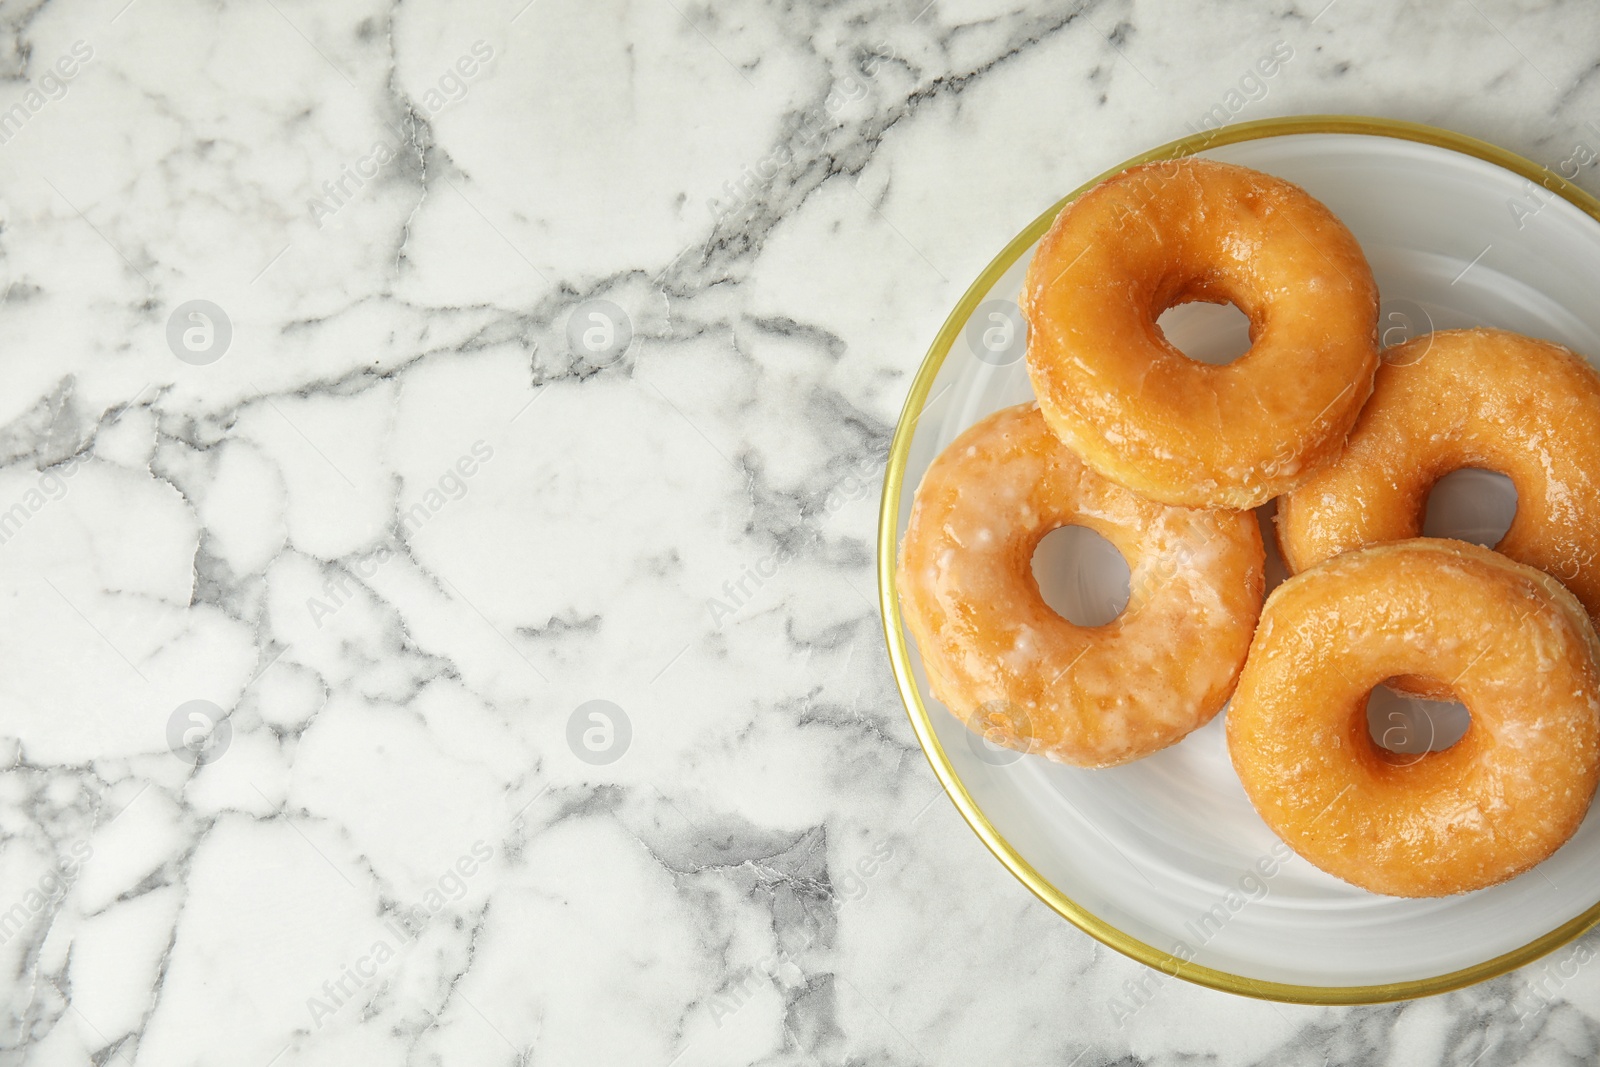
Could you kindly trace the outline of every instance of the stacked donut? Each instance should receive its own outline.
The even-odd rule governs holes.
[[[1159,751],[1210,720],[1226,705],[1229,754],[1252,804],[1272,829],[1313,865],[1375,893],[1437,897],[1501,883],[1547,858],[1578,829],[1600,780],[1600,645],[1590,616],[1600,614],[1600,375],[1563,347],[1492,329],[1442,331],[1378,352],[1376,284],[1356,239],[1328,209],[1292,183],[1236,166],[1191,158],[1138,166],[1100,184],[1063,209],[1030,262],[1021,301],[1029,327],[1027,366],[1038,402],[996,412],[959,436],[927,469],[901,547],[897,587],[934,695],[990,742],[1083,767],[1112,767]],[[1031,570],[1032,553],[1047,532],[1080,524],[1104,536],[1129,561],[1131,596],[1121,615],[1101,627],[1076,626],[1045,605]],[[1495,550],[1420,535],[1429,490],[1445,474],[1468,466],[1507,474],[1518,492],[1517,516]],[[1466,736],[1444,750],[1400,757],[1372,740],[1365,715],[1369,693],[1381,683],[1431,699],[1460,699],[1472,714]],[[1250,351],[1226,366],[1196,362],[1168,343],[1156,320],[1165,309],[1192,301],[1234,304],[1250,318]],[[1264,546],[1253,508],[1276,498],[1278,547],[1292,575],[1264,599]]]

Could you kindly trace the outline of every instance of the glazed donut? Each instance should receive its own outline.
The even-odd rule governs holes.
[[[1268,826],[1312,865],[1371,892],[1407,897],[1445,896],[1498,884],[1546,859],[1576,831],[1588,808],[1600,776],[1600,643],[1583,607],[1559,582],[1542,572],[1466,542],[1420,538],[1346,552],[1285,581],[1268,599],[1226,721],[1229,755],[1251,801]],[[1469,708],[1472,722],[1459,742],[1441,751],[1408,755],[1389,753],[1370,738],[1366,714],[1368,692],[1391,675],[1423,673],[1447,685]]]
[[[1342,457],[1278,501],[1277,532],[1281,553],[1291,573],[1363,544],[1411,538],[1421,534],[1429,492],[1441,476],[1465,467],[1492,469],[1509,477],[1517,491],[1516,517],[1495,550],[1561,579],[1595,619],[1600,617],[1600,378],[1581,357],[1562,347],[1499,330],[1475,329],[1431,333],[1385,351],[1372,397],[1355,424]],[[1395,687],[1437,698],[1447,698],[1438,688],[1410,678],[1396,680]]]
[[[932,693],[973,730],[997,744],[1079,766],[1102,767],[1124,763],[1168,746],[1211,719],[1226,701],[1237,679],[1263,599],[1264,549],[1253,513],[1207,512],[1157,504],[1098,476],[1051,433],[1035,403],[997,411],[963,433],[933,461],[918,489],[900,553],[897,581],[901,606],[922,658]],[[1035,547],[1046,534],[1065,525],[1087,526],[1115,546],[1130,563],[1129,605],[1115,620],[1098,627],[1078,627],[1045,604],[1030,566]]]
[[[1144,164],[1110,178],[1067,205],[1044,236],[1027,270],[1021,303],[1029,328],[1027,363],[1036,395],[1052,429],[1101,474],[1161,502],[1194,507],[1252,508],[1290,488],[1337,453],[1369,393],[1377,359],[1377,291],[1368,265],[1354,237],[1326,207],[1289,182],[1237,166],[1189,157]],[[1156,321],[1164,309],[1192,301],[1235,304],[1250,320],[1251,348],[1227,366],[1192,360],[1168,342]]]

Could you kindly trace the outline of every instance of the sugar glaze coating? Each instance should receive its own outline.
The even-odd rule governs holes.
[[[918,489],[898,564],[899,598],[935,696],[978,733],[1006,746],[1078,766],[1101,767],[1124,763],[1172,744],[1211,719],[1227,700],[1244,660],[1263,597],[1264,551],[1253,513],[1213,512],[1159,505],[1099,476],[1053,435],[1035,403],[1000,410],[965,431],[932,463]],[[1031,569],[1033,551],[1046,533],[1066,525],[1082,525],[1104,536],[1129,561],[1131,594],[1127,609],[1103,627],[1079,627],[1054,612],[1043,600]]]
[[[1158,501],[1194,507],[1252,508],[1291,488],[1337,453],[1370,391],[1377,358],[1378,294],[1368,264],[1355,238],[1327,208],[1294,184],[1246,168],[1195,158],[1150,162],[1110,178],[1065,207],[1038,247],[1027,271],[1021,303],[1029,325],[1028,367],[1036,395],[1051,427],[1099,473]],[[1193,301],[1234,304],[1250,318],[1251,350],[1228,365],[1210,365],[1189,358],[1167,341],[1156,321],[1166,308]]]
[[[1432,332],[1385,351],[1371,400],[1363,410],[1340,457],[1277,502],[1277,534],[1281,553],[1292,573],[1360,545],[1420,536],[1429,493],[1441,476],[1465,467],[1491,469],[1509,476],[1517,491],[1516,516],[1495,550],[1559,578],[1583,603],[1592,619],[1600,618],[1600,375],[1579,356],[1562,346],[1499,330],[1475,329]],[[1439,699],[1448,695],[1418,679],[1400,679],[1395,687]]]
[[[1268,599],[1226,721],[1231,760],[1256,811],[1281,838],[1315,866],[1371,892],[1406,897],[1444,896],[1496,885],[1544,861],[1577,831],[1600,778],[1600,645],[1584,608],[1555,578],[1486,549],[1459,541],[1419,538],[1346,552],[1285,581]],[[1366,719],[1367,695],[1374,686],[1400,673],[1423,675],[1444,683],[1471,710],[1471,724],[1462,739],[1443,751],[1406,755],[1392,754],[1372,741]]]

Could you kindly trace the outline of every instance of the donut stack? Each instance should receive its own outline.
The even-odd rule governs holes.
[[[1439,331],[1378,352],[1378,292],[1357,240],[1326,207],[1292,183],[1236,166],[1188,157],[1138,166],[1101,183],[1063,209],[1031,260],[1020,301],[1029,326],[1027,365],[1037,402],[997,412],[964,432],[932,463],[919,487],[897,565],[899,598],[935,696],[989,742],[1082,767],[1114,767],[1172,745],[1228,707],[1227,736],[1232,762],[1256,811],[1293,849],[1318,867],[1369,891],[1413,898],[1466,892],[1505,881],[1547,858],[1577,831],[1600,780],[1600,490],[1600,374],[1562,346],[1490,329]],[[1119,617],[1100,627],[1075,626],[1045,605],[1031,571],[1032,552],[1049,531],[1080,524],[1104,536],[1129,561],[1131,598]],[[1518,492],[1517,516],[1495,550],[1420,535],[1429,491],[1444,474],[1472,466],[1508,475]],[[1365,715],[1369,693],[1382,684],[1423,697],[1461,700],[1473,716],[1465,736],[1444,750],[1401,756],[1372,740]],[[1250,319],[1250,351],[1228,365],[1200,364],[1173,347],[1156,323],[1164,309],[1194,301],[1235,304]],[[1264,600],[1264,549],[1254,508],[1276,498],[1278,546],[1292,576]]]

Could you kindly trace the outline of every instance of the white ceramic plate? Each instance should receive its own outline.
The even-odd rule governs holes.
[[[1303,1002],[1361,1002],[1424,995],[1498,974],[1565,943],[1600,918],[1600,805],[1566,846],[1538,868],[1502,886],[1452,898],[1417,901],[1370,895],[1291,857],[1249,804],[1226,755],[1223,716],[1166,751],[1122,768],[1084,771],[986,746],[931,696],[895,599],[892,562],[924,469],[957,434],[991,411],[1032,398],[1019,343],[1007,345],[1007,321],[1035,242],[1054,214],[1054,208],[1004,249],[952,314],[916,380],[891,451],[880,530],[880,586],[889,645],[906,703],[931,762],[962,812],[999,858],[1050,905],[1105,943],[1171,974],[1237,992]],[[1314,117],[1239,125],[1210,138],[1188,138],[1133,160],[1196,153],[1286,177],[1328,205],[1359,238],[1381,288],[1384,341],[1392,344],[1433,328],[1491,325],[1557,341],[1592,357],[1600,355],[1600,306],[1592,287],[1600,272],[1600,203],[1518,156],[1446,131],[1380,120]],[[1114,616],[1126,596],[1127,568],[1113,549],[1072,528],[1047,540],[1035,562],[1046,599],[1074,620],[1092,625]],[[1432,497],[1426,533],[1493,543],[1508,524],[1516,500],[1507,480],[1469,471],[1450,478]],[[1160,321],[1174,343],[1197,358],[1232,358],[1248,345],[1242,314],[1194,305],[1169,312]],[[1415,705],[1380,690],[1368,714],[1414,749],[1445,746],[1465,729],[1466,711],[1458,706]],[[1269,560],[1269,586],[1283,575],[1275,556]]]

